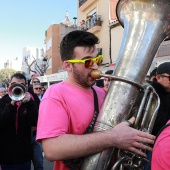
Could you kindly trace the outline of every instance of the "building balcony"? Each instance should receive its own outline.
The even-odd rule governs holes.
[[[83,19],[79,28],[79,30],[87,31],[93,33],[94,33],[101,30],[102,26],[102,21],[100,16],[99,15],[96,15],[92,16],[88,16],[87,20],[85,22]]]
[[[94,33],[100,31],[101,30],[101,26],[94,26],[94,27],[86,31],[89,32]]]
[[[82,13],[83,12],[90,6],[98,0],[79,0],[79,9]]]

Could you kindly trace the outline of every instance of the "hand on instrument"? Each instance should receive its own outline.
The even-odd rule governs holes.
[[[27,92],[25,95],[25,96],[22,101],[24,103],[28,102],[28,100],[29,102],[31,98],[29,93]]]
[[[14,107],[16,103],[16,101],[12,100],[11,103]]]
[[[144,144],[153,144],[155,139],[155,136],[149,134],[145,132],[140,131],[133,128],[129,127],[130,123],[133,124],[135,120],[135,119],[133,116],[132,118],[125,122],[123,122],[117,125],[111,130],[113,134],[116,134],[115,138],[113,139],[114,141],[114,146],[115,146],[121,149],[128,150],[137,154],[141,156],[147,157],[146,156],[146,154],[141,151],[141,149],[144,150],[152,151],[152,148]]]

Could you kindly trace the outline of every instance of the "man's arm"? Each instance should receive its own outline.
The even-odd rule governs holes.
[[[9,125],[14,124],[16,119],[16,115],[17,109],[11,102],[8,96],[7,95],[3,97],[0,101],[0,127],[3,128],[9,128]],[[8,100],[8,104],[7,102]]]
[[[101,132],[96,132],[89,134],[81,135],[77,135],[65,134],[55,138],[43,139],[42,138],[42,143],[43,149],[48,160],[52,161],[57,160],[62,160],[75,158],[87,156],[96,153],[100,152],[114,146],[120,148],[120,149],[129,150],[138,154],[142,156],[147,156],[142,152],[138,149],[142,149],[151,151],[153,149],[152,148],[141,143],[144,143],[153,144],[154,142],[155,137],[146,133],[137,130],[130,127],[129,127],[127,122],[122,122],[110,130],[108,130]],[[131,123],[133,123],[134,122],[134,118],[130,119]]]

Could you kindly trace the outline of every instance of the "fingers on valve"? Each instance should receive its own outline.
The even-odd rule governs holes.
[[[128,120],[125,120],[125,123],[126,121],[131,128],[133,124]]]
[[[138,155],[144,157],[146,157],[146,154],[137,148],[133,147],[129,148],[130,151],[137,154]]]

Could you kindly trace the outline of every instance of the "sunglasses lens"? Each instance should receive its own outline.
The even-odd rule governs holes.
[[[102,59],[103,58],[99,57],[97,59],[96,57],[96,62],[98,65],[102,63]]]
[[[37,90],[41,90],[41,88],[34,88]]]
[[[86,60],[85,63],[85,67],[88,68],[92,67],[94,62],[92,61],[94,60],[88,59],[90,60]]]

